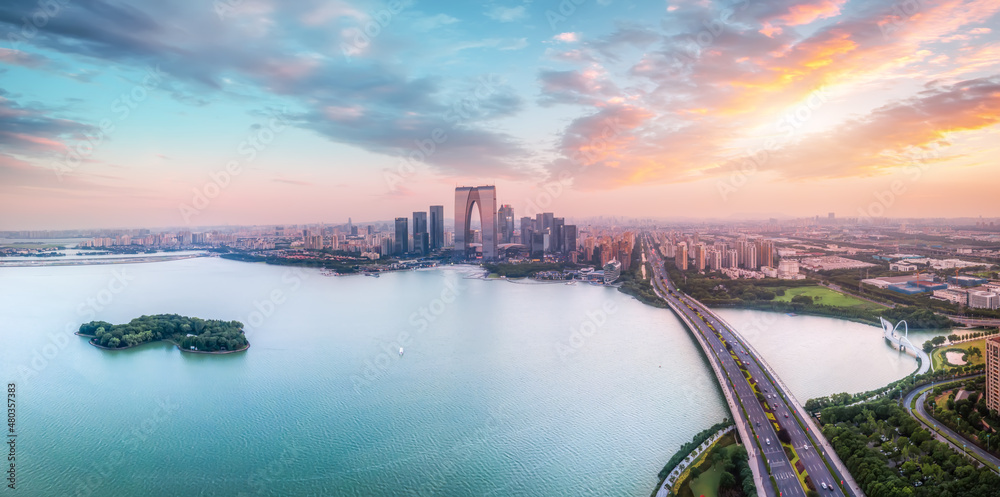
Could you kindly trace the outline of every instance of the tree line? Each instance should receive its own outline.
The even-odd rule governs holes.
[[[989,468],[979,467],[944,443],[934,440],[932,434],[906,413],[905,409],[890,399],[885,399],[877,402],[847,407],[828,407],[822,411],[823,432],[866,495],[870,497],[937,497],[948,496],[979,497],[996,496],[1000,485],[1000,478]]]
[[[124,348],[159,340],[169,340],[186,350],[209,351],[231,351],[243,349],[249,346],[240,321],[208,320],[171,314],[161,314],[136,318],[126,324],[115,325],[104,321],[93,321],[80,325],[79,334],[92,337],[91,343],[108,348]]]

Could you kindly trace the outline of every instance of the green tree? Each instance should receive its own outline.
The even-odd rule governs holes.
[[[806,295],[797,295],[791,298],[791,302],[793,303],[809,305],[813,304],[813,297]]]

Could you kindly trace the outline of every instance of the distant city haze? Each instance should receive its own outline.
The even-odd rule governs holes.
[[[489,3],[236,0],[106,3],[56,2],[43,11],[37,2],[17,0],[0,4],[0,22],[5,42],[0,51],[0,230],[317,223],[395,219],[431,205],[445,205],[445,219],[451,219],[456,185],[496,185],[498,205],[511,205],[517,216],[556,211],[567,217],[608,216],[742,219],[809,216],[927,218],[1000,216],[995,187],[1000,184],[1000,66],[997,55],[1000,4],[994,0],[915,2],[793,0],[786,2],[567,2]]]

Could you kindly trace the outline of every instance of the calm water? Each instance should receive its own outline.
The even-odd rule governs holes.
[[[713,377],[689,337],[669,311],[647,307],[613,289],[581,285],[515,283],[467,279],[476,272],[458,268],[389,274],[381,277],[322,277],[318,272],[205,258],[148,264],[0,269],[0,371],[18,386],[18,495],[75,495],[559,495],[648,495],[665,460],[695,433],[728,416]],[[799,397],[871,388],[907,374],[910,369],[889,347],[879,347],[877,329],[823,318],[795,318],[809,327],[777,326],[753,339],[761,351],[786,376]],[[252,345],[248,353],[231,356],[188,355],[162,344],[108,354],[63,331],[95,318],[118,323],[155,312],[244,321]],[[822,345],[785,349],[796,335]],[[875,333],[874,346],[855,346],[862,333]],[[725,316],[739,327],[740,311]]]

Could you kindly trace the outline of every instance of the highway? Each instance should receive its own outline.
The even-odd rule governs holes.
[[[996,318],[976,318],[960,316],[948,315],[946,316],[954,321],[955,321],[968,326],[978,326],[993,327],[1000,326],[1000,319]]]
[[[820,495],[842,496],[846,495],[859,496],[863,495],[843,469],[842,465],[819,433],[814,440],[806,430],[817,430],[800,407],[796,405],[777,378],[769,375],[751,347],[747,347],[729,325],[703,305],[672,286],[664,268],[664,260],[653,248],[652,240],[647,236],[643,236],[647,258],[653,267],[653,286],[657,292],[689,327],[706,353],[725,392],[734,419],[751,456],[750,463],[758,479],[758,494],[777,497],[806,496],[805,491],[778,437],[776,428],[767,416],[769,410],[790,436],[791,444]],[[765,402],[758,400],[757,394],[743,373],[744,368],[759,387]],[[732,355],[727,348],[726,343],[732,348]],[[816,447],[817,439],[821,445]]]
[[[936,382],[914,389],[903,399],[903,405],[909,414],[930,430],[937,440],[946,443],[959,452],[975,452],[984,460],[989,461],[993,469],[1000,470],[1000,459],[986,451],[971,443],[966,443],[964,447],[960,447],[938,433],[943,432],[955,440],[962,441],[966,438],[943,424],[936,423],[933,417],[926,411],[924,404],[927,394],[934,388],[940,385],[953,383],[980,376],[980,374],[962,378],[955,378]],[[914,415],[913,410],[910,406],[915,396],[917,397],[916,410],[924,419]],[[934,424],[929,424],[923,420],[925,419]]]

